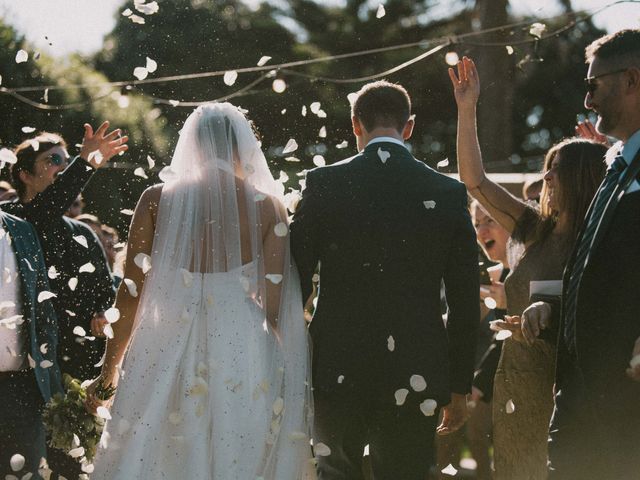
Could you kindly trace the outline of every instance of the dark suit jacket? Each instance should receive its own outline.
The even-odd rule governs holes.
[[[627,378],[625,371],[628,367],[635,341],[640,335],[640,191],[626,194],[618,187],[606,209],[594,240],[578,291],[575,328],[576,345],[573,354],[577,366],[582,375],[589,398],[598,416],[609,429],[610,436],[620,436],[613,425],[628,426],[636,431],[635,446],[640,440],[640,414],[638,408],[640,400],[640,384]],[[564,313],[563,311],[559,339],[557,385],[561,389],[565,381],[563,376],[568,369],[569,353],[564,334]],[[565,271],[563,292],[567,291],[568,282],[575,264],[575,248]],[[634,163],[640,162],[640,156],[636,156]],[[580,243],[581,233],[576,244]]]
[[[0,220],[11,238],[14,251],[17,259],[22,295],[21,301],[22,312],[28,336],[28,351],[35,364],[34,370],[38,385],[44,401],[48,401],[52,395],[62,391],[61,378],[56,356],[58,340],[57,333],[57,321],[51,300],[38,302],[38,294],[43,291],[50,291],[45,264],[35,230],[29,223],[14,216],[5,213],[0,210]],[[53,366],[45,367],[41,364],[46,360],[52,362]],[[46,343],[46,353],[42,352],[41,347]]]
[[[429,385],[423,396],[436,399],[440,405],[448,403],[451,392],[468,393],[473,375],[476,335],[479,313],[477,294],[479,288],[476,239],[467,208],[467,196],[463,185],[438,173],[412,157],[406,148],[393,143],[372,143],[359,155],[333,165],[312,170],[307,174],[306,187],[291,224],[292,251],[300,273],[304,299],[311,293],[311,277],[320,261],[320,282],[318,303],[310,329],[313,342],[313,380],[315,390],[330,390],[337,387],[339,375],[345,377],[340,385],[362,392],[381,393],[392,403],[395,389],[409,388],[409,378],[415,374],[422,375]],[[445,284],[449,310],[446,328],[440,310],[440,291],[443,280]],[[384,164],[378,156],[379,149],[391,154]],[[388,348],[389,337],[393,337],[394,351]]]

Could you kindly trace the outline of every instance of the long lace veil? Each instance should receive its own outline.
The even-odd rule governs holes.
[[[154,294],[167,278],[176,278],[175,272],[182,272],[182,280],[188,284],[194,276],[226,272],[231,281],[237,281],[263,324],[264,340],[270,353],[261,367],[265,377],[258,393],[269,398],[270,411],[266,414],[267,436],[256,476],[271,479],[302,478],[309,452],[310,389],[310,366],[306,326],[304,321],[298,276],[290,255],[287,214],[283,206],[284,186],[273,178],[254,132],[242,110],[228,103],[215,103],[198,107],[184,123],[170,167],[161,174],[164,184],[159,205],[151,259],[152,268],[147,277],[141,303],[150,309]],[[202,292],[203,301],[215,300],[216,292]]]

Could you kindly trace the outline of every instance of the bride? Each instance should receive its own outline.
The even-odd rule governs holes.
[[[97,455],[92,479],[251,479],[296,480],[304,477],[309,462],[310,384],[309,354],[298,277],[290,256],[286,209],[282,206],[284,187],[273,179],[251,125],[240,109],[228,103],[202,105],[189,116],[181,132],[170,168],[160,176],[164,183],[147,189],[137,205],[130,228],[125,275],[115,303],[121,317],[113,325],[114,338],[109,339],[101,375],[88,387],[87,408],[93,411],[106,404],[92,395],[98,383],[118,385],[111,415]]]

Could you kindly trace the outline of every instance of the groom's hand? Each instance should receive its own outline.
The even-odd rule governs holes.
[[[451,397],[451,401],[447,406],[443,407],[443,417],[441,425],[437,427],[437,433],[440,435],[446,435],[454,432],[464,425],[468,415],[467,412],[467,406],[466,395],[460,394],[452,393]]]

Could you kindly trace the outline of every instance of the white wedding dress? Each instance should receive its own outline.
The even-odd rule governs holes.
[[[259,208],[250,207],[266,200],[263,191],[276,199],[283,192],[270,175],[255,138],[246,131],[243,113],[227,103],[198,108],[185,123],[162,193],[151,258],[152,267],[145,280],[136,317],[135,332],[122,368],[123,372],[91,479],[140,479],[293,480],[304,479],[311,455],[309,443],[310,403],[309,354],[297,274],[288,256],[288,237],[281,233],[283,247],[277,251],[279,270],[273,272],[273,262],[264,259]],[[239,158],[247,172],[244,185],[248,205],[236,201],[237,187],[224,181],[237,181],[238,166],[228,167]],[[277,333],[267,324],[267,306],[274,284],[278,287]],[[241,234],[252,236],[252,262],[241,264]],[[202,123],[224,124],[224,131],[202,131]],[[204,147],[200,136],[213,135],[216,146]],[[253,228],[238,231],[244,214]],[[231,150],[226,159],[220,145]]]

